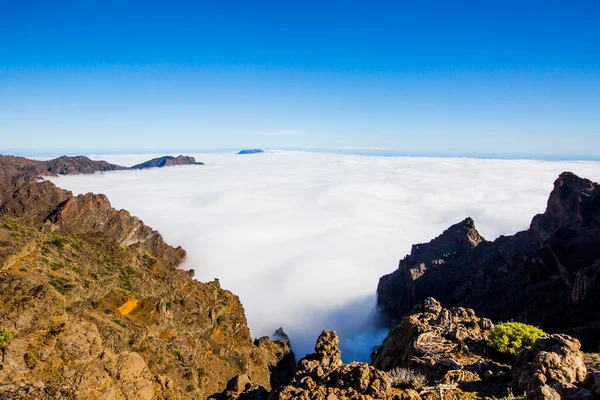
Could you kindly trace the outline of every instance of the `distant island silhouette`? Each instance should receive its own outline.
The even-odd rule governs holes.
[[[245,149],[240,151],[236,154],[252,154],[263,153],[265,152],[261,149]]]

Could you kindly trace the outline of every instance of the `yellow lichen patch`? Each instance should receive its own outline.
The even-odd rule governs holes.
[[[217,328],[214,334],[214,337],[217,338],[223,338],[224,336],[222,330],[219,328]]]
[[[213,351],[212,350],[208,350],[206,354],[208,355],[212,355],[213,353]]]
[[[130,298],[124,303],[119,307],[116,309],[123,315],[127,315],[136,308],[139,302],[139,300],[134,298]]]
[[[227,314],[231,314],[233,310],[237,303],[236,299],[234,298],[231,302],[226,312]]]
[[[176,337],[177,337],[177,333],[175,331],[167,329],[160,334],[160,338],[163,340],[170,340]]]

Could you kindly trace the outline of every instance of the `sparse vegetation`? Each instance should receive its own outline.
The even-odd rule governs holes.
[[[113,322],[118,325],[122,327],[126,327],[126,324],[119,319],[113,319]]]
[[[175,349],[177,350],[172,351],[174,352],[173,353],[177,358],[180,361],[182,361],[182,355],[180,351],[180,350]]]
[[[195,276],[195,271],[194,269],[190,269],[187,271],[189,276],[192,278],[196,277]]]
[[[66,242],[64,238],[58,237],[54,237],[47,243],[49,244],[60,250],[64,248]]]
[[[8,221],[3,224],[3,228],[7,229],[8,230],[13,231],[17,230],[17,226],[14,222],[10,221]]]
[[[490,333],[488,338],[492,348],[504,355],[515,356],[524,348],[532,345],[539,338],[547,335],[546,333],[537,327],[517,322],[508,322],[496,325]]]
[[[387,372],[390,382],[393,387],[400,388],[411,388],[416,389],[424,387],[427,383],[426,377],[422,374],[411,369],[407,368],[402,368],[398,367]]]
[[[501,398],[495,398],[493,399],[500,400],[526,400],[526,395],[524,394],[520,396],[515,396],[512,391],[512,390],[509,389],[507,395]]]
[[[8,331],[6,328],[1,331],[0,332],[0,349],[6,348],[5,347],[9,344],[13,337],[13,334]]]
[[[190,370],[186,370],[182,376],[184,379],[191,380],[193,377],[193,372]]]
[[[75,283],[66,278],[60,277],[56,277],[50,281],[49,280],[49,284],[56,288],[59,292],[64,293],[66,292],[75,286]]]
[[[600,371],[600,354],[598,353],[586,353],[584,357],[586,366],[591,370]]]

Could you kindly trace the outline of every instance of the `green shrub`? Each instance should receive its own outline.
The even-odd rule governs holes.
[[[1,331],[0,332],[0,349],[6,348],[5,347],[9,344],[13,337],[13,333],[12,335],[6,328]]]
[[[492,348],[496,349],[499,353],[512,356],[517,355],[524,347],[531,346],[539,338],[547,335],[546,333],[537,327],[517,322],[508,322],[496,325],[490,333],[488,339]]]

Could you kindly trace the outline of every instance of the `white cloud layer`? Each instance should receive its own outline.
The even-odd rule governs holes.
[[[321,329],[337,329],[341,336],[344,359],[367,359],[371,346],[382,340],[382,333],[364,329],[375,301],[375,291],[379,277],[394,270],[413,243],[429,241],[450,225],[470,216],[474,218],[479,231],[488,239],[526,229],[533,215],[544,211],[547,197],[558,174],[566,170],[597,181],[600,177],[600,162],[564,162],[446,158],[374,157],[334,154],[322,154],[286,151],[247,156],[231,154],[194,154],[204,165],[53,178],[57,184],[78,194],[87,192],[106,193],[115,208],[125,208],[162,233],[168,243],[182,246],[189,252],[184,268],[195,268],[197,279],[204,281],[219,278],[222,286],[239,295],[244,306],[252,334],[256,337],[270,334],[280,325],[288,333],[299,356],[311,351]],[[129,166],[157,155],[101,155],[92,157]]]

